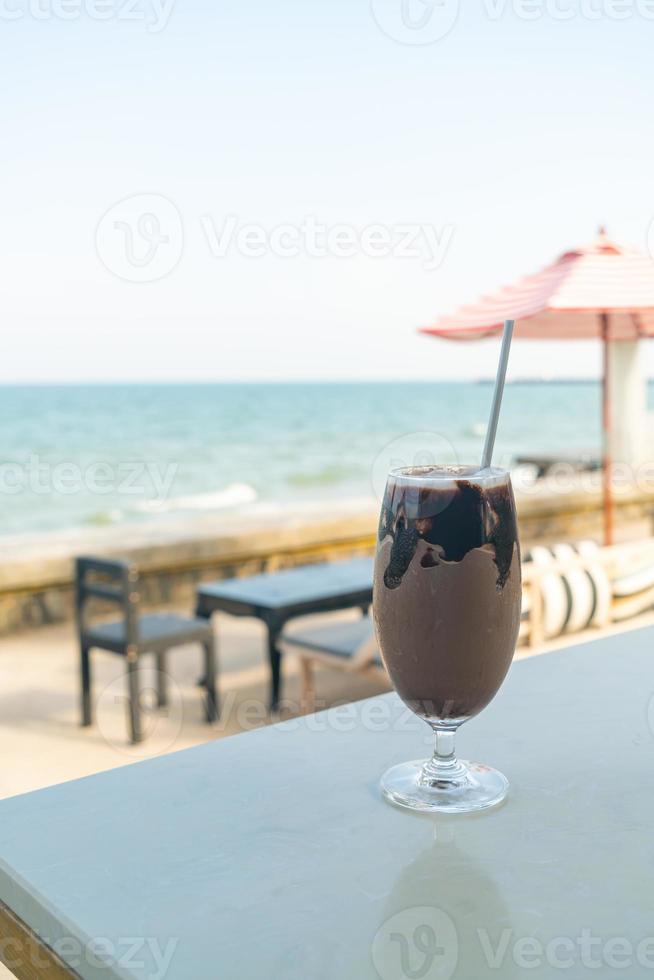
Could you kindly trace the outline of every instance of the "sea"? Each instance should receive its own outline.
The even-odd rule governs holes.
[[[492,393],[490,382],[411,382],[248,384],[140,384],[0,386],[0,535],[13,535],[221,513],[298,507],[301,503],[381,496],[388,466],[437,461],[474,462],[480,459]],[[524,382],[507,385],[494,460],[510,467],[524,454],[598,454],[600,445],[600,388],[593,382]]]

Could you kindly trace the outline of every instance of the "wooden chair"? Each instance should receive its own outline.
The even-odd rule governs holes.
[[[203,647],[205,658],[206,713],[209,724],[218,718],[218,700],[216,688],[216,660],[214,635],[210,623],[205,619],[190,618],[170,613],[138,614],[140,599],[138,571],[131,563],[90,557],[79,557],[76,562],[76,615],[80,652],[82,726],[92,725],[90,652],[95,647],[126,658],[131,743],[142,741],[139,693],[139,660],[142,654],[151,653],[157,657],[157,700],[159,708],[167,704],[166,676],[166,654],[169,649],[189,643],[198,643]],[[87,601],[96,599],[118,606],[122,614],[120,618],[110,622],[90,623],[88,619]]]

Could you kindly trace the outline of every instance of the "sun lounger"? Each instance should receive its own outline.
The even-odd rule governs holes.
[[[281,645],[289,652],[294,652],[299,655],[302,673],[302,704],[308,710],[315,710],[314,664],[319,663],[352,673],[364,673],[383,678],[387,677],[376,643],[372,621],[368,615],[357,620],[337,621],[318,626],[285,632],[281,639]]]

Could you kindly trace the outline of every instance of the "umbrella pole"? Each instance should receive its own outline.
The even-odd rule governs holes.
[[[612,545],[614,533],[612,487],[611,479],[612,471],[612,463],[610,453],[611,410],[610,397],[609,318],[607,313],[601,313],[601,330],[603,345],[603,377],[602,400],[603,434],[603,504],[604,526],[604,545]]]

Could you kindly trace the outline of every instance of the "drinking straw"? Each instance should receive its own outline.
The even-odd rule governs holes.
[[[505,320],[503,336],[490,416],[483,452],[481,467],[485,469],[490,467],[495,440],[505,381],[514,324],[514,320]]]

